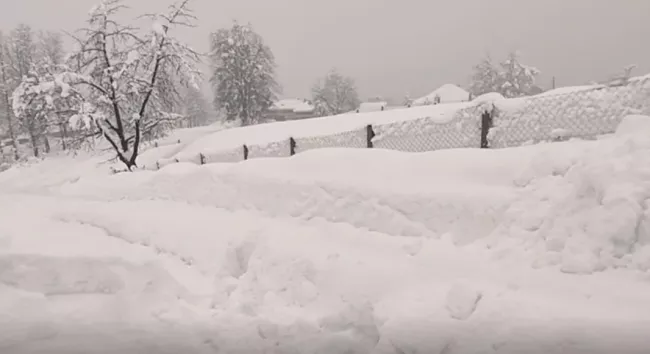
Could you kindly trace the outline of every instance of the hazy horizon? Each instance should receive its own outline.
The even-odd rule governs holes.
[[[539,86],[549,88],[552,76],[556,76],[557,86],[578,85],[594,80],[602,80],[631,64],[639,65],[633,73],[637,75],[650,72],[650,48],[645,37],[650,33],[650,22],[646,18],[650,10],[650,1],[626,0],[573,0],[569,2],[562,0],[533,1],[529,0],[478,0],[436,1],[406,0],[398,2],[389,0],[332,0],[325,2],[306,0],[193,0],[193,7],[199,17],[198,27],[182,33],[181,37],[199,51],[208,50],[208,33],[231,24],[233,20],[251,23],[272,49],[278,66],[277,77],[283,88],[282,97],[309,97],[312,84],[333,67],[354,78],[362,98],[380,96],[397,100],[408,93],[414,97],[421,96],[446,83],[467,85],[473,67],[487,51],[496,59],[501,59],[511,50],[521,50],[523,62],[542,70]],[[20,23],[30,24],[34,29],[71,31],[82,26],[87,18],[87,12],[98,0],[1,0],[0,29],[6,32]],[[125,2],[134,9],[124,15],[134,17],[141,12],[158,12],[173,2],[164,0],[133,0]]]

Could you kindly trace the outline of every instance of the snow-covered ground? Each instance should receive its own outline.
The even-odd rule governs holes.
[[[287,159],[256,159],[234,164],[172,164],[159,170],[111,175],[98,159],[54,159],[0,173],[0,353],[581,353],[650,353],[647,330],[650,320],[650,148],[648,118],[628,118],[617,135],[596,141],[575,141],[497,150],[462,149],[413,154],[379,150],[328,149],[308,151]]]

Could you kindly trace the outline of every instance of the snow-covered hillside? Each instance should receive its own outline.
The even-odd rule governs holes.
[[[575,141],[496,150],[462,149],[413,154],[381,150],[324,149],[306,152],[287,159],[256,159],[234,164],[197,165],[177,163],[158,170],[111,175],[93,165],[67,160],[70,165],[40,164],[13,169],[0,174],[0,353],[224,353],[648,353],[646,329],[650,322],[650,241],[649,237],[650,151],[647,117],[628,118],[618,135],[594,141]],[[79,178],[63,178],[74,165]]]

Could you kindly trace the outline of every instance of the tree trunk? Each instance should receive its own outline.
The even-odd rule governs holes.
[[[67,150],[66,139],[67,141],[67,127],[65,123],[61,123],[60,126],[59,130],[61,135],[61,140],[62,150],[65,151]]]
[[[37,138],[34,133],[34,132],[33,128],[30,127],[28,132],[30,136],[30,140],[32,145],[34,157],[39,157],[38,139]]]
[[[14,158],[16,161],[19,159],[18,148],[16,141],[15,133],[13,128],[12,111],[10,103],[9,95],[5,88],[3,93],[5,104],[6,115],[8,130],[11,142],[14,152]],[[2,71],[3,80],[5,76],[5,70],[3,66]]]
[[[45,148],[45,152],[49,154],[51,151],[51,147],[49,141],[49,140],[46,134],[43,134],[42,136],[44,143]]]
[[[13,124],[11,108],[9,106],[9,98],[7,93],[5,92],[6,109],[6,113],[8,129],[12,146],[14,151],[14,158],[17,162],[19,159],[19,153],[18,146],[16,142],[16,138],[15,133],[13,128]]]

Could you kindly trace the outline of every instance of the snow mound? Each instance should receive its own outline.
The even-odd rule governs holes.
[[[189,353],[239,352],[310,353],[340,352],[373,353],[646,353],[647,340],[650,252],[648,205],[650,194],[650,139],[644,131],[595,141],[572,141],[500,150],[463,149],[414,154],[376,149],[319,149],[285,159],[255,159],[236,164],[193,165],[181,162],[158,170],[116,175],[83,176],[76,180],[31,176],[48,174],[45,169],[26,169],[4,181],[6,190],[47,185],[48,196],[3,194],[0,210],[0,352],[7,344],[18,352],[46,352],[107,354],[112,352]]]
[[[650,117],[643,115],[629,115],[624,117],[617,127],[616,132],[617,135],[630,135],[639,134],[645,132],[650,134]]]
[[[86,195],[91,191],[99,196],[122,197],[141,199],[152,196],[226,208],[254,210],[273,217],[320,218],[394,235],[434,237],[449,235],[455,244],[485,243],[491,248],[513,254],[525,252],[535,267],[556,267],[570,273],[586,273],[620,267],[646,270],[650,261],[648,257],[650,221],[650,138],[644,133],[634,135],[614,136],[603,140],[562,142],[499,150],[458,149],[412,155],[393,151],[331,149],[313,150],[285,159],[256,159],[237,164],[218,164],[199,166],[181,164],[144,176],[140,181],[124,185],[99,179],[67,184],[63,190],[67,194]]]
[[[497,92],[493,92],[491,93],[487,93],[479,96],[473,99],[472,102],[480,104],[481,103],[489,103],[500,100],[504,100],[505,98],[503,95]]]
[[[535,95],[537,97],[542,97],[558,95],[565,95],[578,92],[592,90],[596,88],[602,87],[602,85],[585,85],[583,86],[572,86],[562,87],[546,91],[542,93]]]
[[[586,150],[578,154],[568,151],[564,155],[540,154],[522,172],[520,178],[515,181],[521,188],[521,197],[506,212],[499,228],[492,235],[511,237],[535,254],[535,265],[559,265],[563,271],[571,273],[590,273],[609,268],[627,267],[648,270],[648,248],[650,244],[650,157],[650,137],[643,131],[638,134],[621,136],[601,140]]]
[[[457,283],[452,286],[447,295],[446,300],[446,308],[448,311],[451,318],[458,320],[466,320],[473,314],[476,309],[478,304],[482,297],[481,293],[470,286],[466,284]]]

